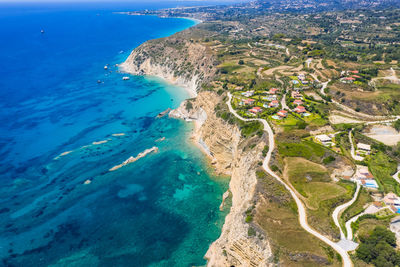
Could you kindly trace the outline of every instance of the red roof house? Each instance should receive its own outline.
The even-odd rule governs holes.
[[[302,105],[303,104],[302,100],[299,99],[295,99],[297,100],[294,100],[293,104],[296,105]]]
[[[276,100],[274,100],[270,102],[269,107],[278,107],[279,106],[279,102]]]
[[[277,114],[279,117],[286,118],[288,114],[289,113],[285,110],[280,110]]]
[[[248,111],[252,113],[254,114],[257,114],[263,111],[262,110],[260,107],[253,107],[253,108]]]
[[[271,88],[268,93],[270,94],[274,94],[278,91],[280,90],[277,88]]]
[[[293,110],[296,112],[300,114],[301,113],[305,113],[306,111],[305,107],[303,106],[298,106]]]
[[[252,99],[248,98],[250,99],[245,99],[241,101],[241,104],[247,105],[251,105],[255,103],[255,101],[256,100]]]

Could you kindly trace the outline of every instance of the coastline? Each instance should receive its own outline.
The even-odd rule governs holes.
[[[124,63],[119,65],[122,70],[133,75],[154,76],[174,85],[185,89],[193,99],[185,99],[179,107],[169,112],[170,117],[194,122],[194,127],[190,138],[194,145],[205,155],[210,167],[214,169],[216,174],[230,176],[228,191],[224,193],[222,197],[232,196],[232,204],[217,238],[211,243],[204,257],[207,261],[207,266],[236,266],[238,262],[245,266],[257,264],[266,265],[272,252],[268,241],[261,241],[256,237],[249,237],[248,232],[250,225],[245,222],[246,211],[250,208],[256,191],[257,181],[255,170],[262,154],[264,143],[260,142],[254,150],[245,151],[247,140],[242,140],[239,128],[235,125],[231,125],[215,115],[215,107],[222,102],[222,97],[213,92],[207,91],[198,92],[203,82],[212,81],[216,73],[215,64],[216,58],[212,52],[199,42],[191,42],[191,31],[181,31],[166,38],[150,40],[135,48]],[[186,68],[188,61],[193,67]],[[188,100],[191,105],[187,106]],[[222,207],[224,200],[219,207]]]
[[[188,94],[189,98],[193,98],[197,97],[197,90],[193,90],[195,89],[189,85],[182,83],[176,81],[181,77],[177,79],[170,75],[169,74],[165,75],[154,75],[142,73],[138,73],[138,71],[134,70],[127,64],[128,56],[123,63],[118,64],[118,68],[120,72],[130,74],[132,75],[154,77],[161,79],[167,83],[179,87],[183,88]],[[186,17],[170,17],[173,18],[183,19],[187,20],[192,21],[196,24],[177,32],[178,33],[189,29],[203,23],[203,21],[194,18]],[[140,14],[131,14],[128,12],[114,12],[119,14],[136,15]],[[138,46],[131,51],[134,51],[139,47],[147,42],[153,40],[150,39]],[[148,16],[155,16],[161,18],[168,18],[166,17],[162,17],[155,15],[145,15]],[[173,36],[175,33],[164,38]]]

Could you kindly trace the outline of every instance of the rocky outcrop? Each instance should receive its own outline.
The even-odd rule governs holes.
[[[262,158],[261,151],[265,145],[262,141],[252,149],[246,149],[246,141],[241,139],[240,131],[237,126],[226,123],[215,115],[214,109],[217,104],[223,102],[221,97],[211,92],[202,92],[193,100],[186,100],[191,103],[183,102],[179,108],[171,112],[170,116],[176,117],[196,122],[193,137],[195,143],[200,145],[210,157],[213,165],[218,173],[231,175],[229,188],[232,198],[232,205],[230,211],[225,220],[221,235],[210,247],[205,256],[208,261],[208,266],[216,267],[227,266],[268,266],[272,253],[266,237],[258,238],[262,233],[250,237],[248,233],[249,224],[245,222],[246,211],[252,206],[256,190],[257,180],[255,172],[258,163]]]
[[[188,90],[191,96],[196,96],[199,89],[203,83],[209,81],[215,74],[216,70],[215,65],[216,60],[213,51],[196,39],[190,38],[187,33],[192,31],[189,30],[178,33],[170,37],[148,41],[132,51],[132,52],[125,62],[120,65],[120,70],[136,75],[150,75],[160,77],[173,84],[183,87]]]

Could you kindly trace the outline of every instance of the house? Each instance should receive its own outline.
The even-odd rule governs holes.
[[[252,105],[256,102],[255,101],[254,99],[247,98],[249,99],[245,99],[241,100],[242,101],[238,104],[243,105]]]
[[[348,71],[348,73],[357,74],[360,72],[356,70],[350,70],[352,71]]]
[[[391,192],[386,195],[383,200],[385,204],[391,208],[394,212],[399,213],[400,213],[400,198],[398,196]]]
[[[298,99],[297,99],[295,100],[294,100],[293,104],[299,106],[297,105],[302,105],[303,104],[302,100]]]
[[[247,92],[243,92],[242,95],[246,97],[250,97],[254,95],[254,91],[245,91]]]
[[[293,110],[299,114],[301,114],[306,112],[306,110],[304,106],[298,106]]]
[[[361,76],[357,75],[352,75],[350,76],[356,79],[358,79],[363,78]]]
[[[344,83],[353,83],[355,80],[355,78],[351,77],[346,77],[344,78],[343,78],[340,80]]]
[[[268,93],[269,94],[275,94],[280,90],[277,88],[271,88]]]
[[[271,101],[269,105],[269,107],[275,107],[273,108],[278,107],[279,107],[279,102],[276,100],[272,101]]]
[[[305,75],[304,74],[300,74],[297,76],[299,80],[305,80]]]
[[[378,184],[376,183],[375,179],[361,179],[361,181],[360,179],[361,183],[364,187],[376,189],[378,188]]]
[[[310,81],[305,80],[302,81],[303,85],[310,83],[308,82]]]
[[[267,96],[263,96],[262,99],[268,101],[278,100],[277,99],[277,95],[269,95]]]
[[[371,150],[371,146],[367,144],[359,143],[357,145],[357,150],[361,152],[363,152],[368,155],[370,154]]]
[[[253,108],[249,110],[249,112],[255,115],[257,115],[257,114],[262,112],[263,111],[262,108],[258,107],[253,107]]]
[[[302,94],[300,94],[300,93],[296,91],[292,91],[291,96],[293,98],[298,99],[302,99]]]
[[[284,110],[280,110],[277,114],[278,116],[282,118],[286,118],[288,115],[288,111]]]
[[[324,145],[326,146],[328,145],[332,145],[332,138],[325,134],[320,134],[322,135],[318,135],[314,137]]]

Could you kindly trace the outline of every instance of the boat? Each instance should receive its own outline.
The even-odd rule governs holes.
[[[125,76],[121,79],[124,80],[128,80],[131,79],[127,76]]]
[[[41,32],[43,34],[46,32],[42,29]]]
[[[108,66],[106,64],[104,67],[104,70],[107,70],[108,68]]]

